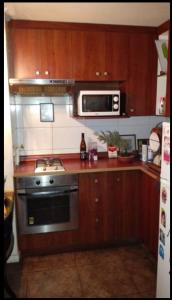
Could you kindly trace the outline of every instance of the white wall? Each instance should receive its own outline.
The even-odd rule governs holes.
[[[8,77],[7,60],[6,39],[6,33],[5,22],[4,24],[4,177],[6,177],[5,190],[6,191],[14,191],[13,176],[14,172],[13,165],[13,158],[12,139],[11,123],[10,110],[9,92]],[[14,241],[14,246],[13,251],[10,258],[9,258],[8,262],[14,262],[19,261],[19,257],[18,250],[16,235],[16,223],[15,206],[14,209],[13,223]],[[5,17],[4,20],[5,21]]]
[[[106,130],[117,130],[121,134],[136,134],[136,138],[149,138],[150,131],[156,124],[165,120],[166,118],[158,116],[148,117],[137,117],[114,119],[76,119],[72,117],[72,100],[70,96],[60,97],[33,97],[11,96],[11,112],[13,128],[12,132],[13,134],[13,141],[15,145],[24,144],[24,150],[20,151],[20,155],[48,154],[71,153],[79,153],[79,149],[81,137],[81,133],[85,132],[86,143],[90,139],[98,142],[98,151],[106,151],[106,145],[98,141],[94,133],[95,131]],[[40,107],[39,103],[54,103],[54,122],[40,122]]]

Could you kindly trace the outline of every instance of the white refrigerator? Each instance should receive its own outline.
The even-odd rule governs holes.
[[[160,202],[159,223],[159,228],[158,255],[157,278],[156,298],[170,298],[170,123],[164,122],[162,124],[162,142],[161,161],[160,196]]]

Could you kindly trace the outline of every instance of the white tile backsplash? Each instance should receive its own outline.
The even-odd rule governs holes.
[[[69,127],[67,128],[54,128],[53,131],[53,149],[61,150],[61,153],[63,153],[63,149],[69,149],[68,153],[69,151],[70,153],[70,149],[74,149],[78,151],[75,152],[79,152],[80,141],[81,137],[81,133],[84,132],[84,128],[80,127]]]
[[[23,128],[21,129],[22,128],[17,128],[16,131],[16,146],[20,146],[21,144],[24,145],[24,129]]]
[[[83,126],[78,120],[73,118],[70,114],[70,106],[72,105],[67,104],[65,105],[54,105],[54,122],[52,123],[52,127],[58,127],[56,128],[63,127],[79,127]]]
[[[40,150],[52,150],[52,128],[47,128],[43,127],[45,128],[25,128],[23,129],[24,141],[24,149],[27,150],[37,150],[38,148],[38,152]]]
[[[23,97],[18,95],[12,98],[11,103],[11,107],[13,142],[18,145],[23,144],[25,149],[20,153],[24,155],[66,153],[78,153],[81,139],[81,133],[84,132],[86,143],[90,141],[96,141],[98,146],[98,151],[107,151],[107,146],[99,141],[95,135],[95,132],[110,130],[115,131],[119,131],[120,134],[136,134],[136,138],[149,138],[151,129],[159,123],[169,119],[161,116],[143,117],[138,117],[111,119],[81,119],[73,118],[71,114],[72,110],[72,97],[68,96],[62,97]],[[40,103],[54,103],[54,122],[40,122]]]

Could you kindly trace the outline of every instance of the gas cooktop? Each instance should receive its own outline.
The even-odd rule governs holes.
[[[46,157],[48,158],[38,159],[36,162],[36,164],[35,173],[39,173],[54,172],[65,171],[65,169],[64,169],[62,160],[58,158],[52,158]]]

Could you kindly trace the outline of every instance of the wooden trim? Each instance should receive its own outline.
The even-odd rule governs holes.
[[[158,35],[159,35],[169,30],[170,28],[170,20],[169,20],[165,22],[158,27],[157,30]]]
[[[156,33],[157,31],[157,27],[139,26],[118,25],[99,24],[87,23],[82,23],[62,22],[57,22],[37,21],[17,20],[12,20],[10,21],[9,22],[9,26],[12,28],[21,28],[42,29],[49,29],[70,30],[90,30],[101,31],[105,31],[134,32],[146,33],[144,32]]]

